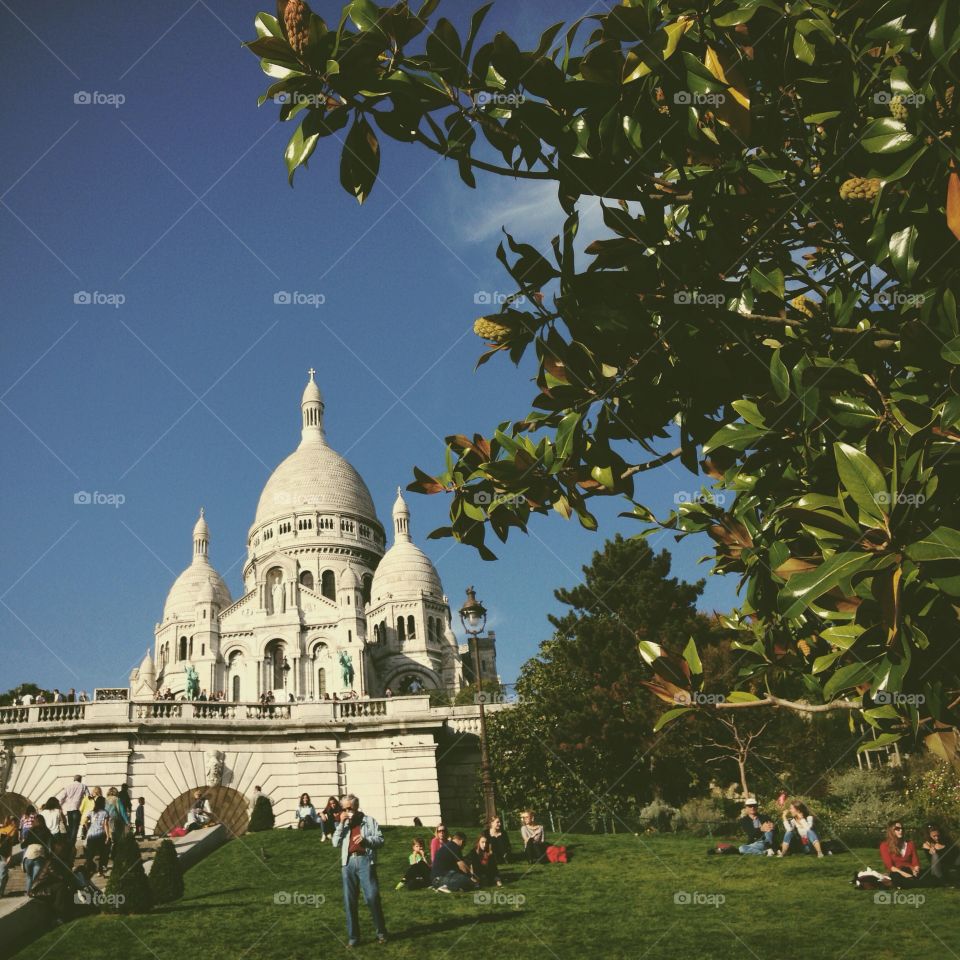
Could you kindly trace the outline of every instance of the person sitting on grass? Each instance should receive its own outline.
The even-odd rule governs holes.
[[[887,873],[896,887],[911,887],[919,884],[920,865],[914,843],[907,839],[901,820],[894,820],[889,823],[886,837],[880,846],[880,852]]]
[[[931,881],[938,883],[948,879],[949,873],[957,867],[958,859],[958,848],[946,832],[942,831],[936,824],[927,824],[925,840],[921,845],[931,860],[927,874]]]
[[[513,855],[509,835],[504,831],[502,820],[498,814],[489,819],[487,827],[483,833],[488,839],[498,865],[506,864]]]
[[[530,810],[526,810],[521,813],[521,834],[524,844],[524,855],[529,863],[541,863],[545,861],[547,845],[545,841],[544,827],[536,822],[535,813]]]
[[[331,838],[335,830],[341,811],[339,800],[335,797],[330,796],[320,815],[320,823],[323,831],[321,839],[321,843]]]
[[[765,815],[761,820],[757,832],[760,838],[739,846],[739,853],[745,855],[761,855],[772,856],[776,855],[775,826],[773,820]]]
[[[499,874],[496,855],[487,835],[482,833],[477,840],[473,849],[469,854],[466,861],[469,866],[474,877],[481,887],[502,886],[502,881]]]
[[[315,808],[311,801],[308,793],[301,794],[296,812],[296,826],[298,830],[312,829],[319,826],[319,819]]]
[[[431,877],[430,863],[425,852],[424,838],[418,837],[412,841],[412,851],[408,858],[408,867],[403,877],[396,886],[397,890],[404,888],[408,890],[424,889],[430,885]]]
[[[455,832],[450,840],[439,846],[433,864],[432,872],[435,888],[442,893],[463,892],[476,888],[478,884],[463,856],[463,847],[467,838],[462,832]]]
[[[785,832],[781,849],[777,855],[782,857],[787,854],[794,837],[799,836],[805,853],[809,853],[812,847],[820,859],[824,856],[819,838],[813,827],[814,818],[805,804],[801,802],[794,802],[789,805],[789,814],[786,810],[783,815],[783,820]]]
[[[446,827],[441,822],[435,829],[435,833],[430,842],[430,861],[435,863],[437,852],[440,846],[448,841],[448,836]]]
[[[758,812],[758,803],[755,798],[751,797],[744,802],[743,813],[739,821],[740,828],[744,835],[746,844],[751,844],[763,839],[762,822],[767,819],[766,815]]]

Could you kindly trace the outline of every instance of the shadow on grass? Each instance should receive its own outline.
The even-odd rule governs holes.
[[[454,930],[460,927],[498,923],[506,920],[521,919],[526,915],[528,911],[519,910],[508,913],[494,913],[468,917],[456,917],[425,924],[419,924],[397,933],[390,932],[388,936],[390,941],[401,941],[407,939],[419,938],[435,933],[440,933]]]

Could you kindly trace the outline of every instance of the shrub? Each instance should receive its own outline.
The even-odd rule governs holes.
[[[275,822],[274,812],[270,800],[265,796],[261,794],[256,798],[248,827],[248,831],[253,832],[263,831],[273,829]]]
[[[659,799],[654,799],[651,803],[641,809],[638,815],[642,825],[649,829],[664,832],[675,830],[675,819],[679,813],[678,809]]]
[[[152,905],[152,894],[144,869],[138,844],[132,832],[126,832],[113,843],[113,867],[107,885],[107,909],[111,912],[124,914],[133,913],[143,913],[149,911]]]
[[[164,839],[157,852],[149,877],[149,884],[155,904],[168,903],[176,900],[183,896],[184,890],[183,870],[176,847],[170,839]]]
[[[905,789],[907,810],[912,814],[925,822],[934,821],[956,828],[960,823],[960,772],[951,764],[941,761],[931,768],[908,777]]]
[[[676,828],[687,831],[696,836],[707,836],[720,832],[729,832],[732,822],[730,818],[725,815],[724,803],[721,797],[702,797],[689,799],[680,807],[676,821]]]

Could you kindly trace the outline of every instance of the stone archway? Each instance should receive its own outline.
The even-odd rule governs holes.
[[[194,801],[194,791],[201,789],[209,802],[216,822],[224,824],[231,835],[235,837],[246,832],[249,821],[249,805],[246,798],[238,791],[230,787],[219,786],[215,787],[194,787],[179,796],[167,805],[157,822],[156,833],[162,837],[175,827],[184,825],[189,811]]]
[[[0,820],[12,815],[19,820],[25,810],[31,803],[29,799],[17,793],[9,792],[4,792],[0,794]]]

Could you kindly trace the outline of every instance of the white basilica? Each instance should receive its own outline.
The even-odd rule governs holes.
[[[300,445],[273,471],[262,492],[248,537],[243,577],[244,595],[234,601],[224,580],[209,562],[210,533],[203,509],[193,530],[193,562],[174,580],[156,628],[154,652],[130,678],[134,696],[146,696],[151,689],[169,687],[177,697],[185,692],[188,666],[198,671],[200,688],[211,693],[222,689],[231,701],[253,701],[272,690],[277,701],[318,699],[354,689],[361,696],[380,697],[388,687],[397,694],[437,689],[454,694],[473,675],[472,664],[451,630],[451,610],[435,567],[411,539],[409,510],[399,489],[393,508],[392,545],[386,550],[386,537],[365,482],[353,467],[327,444],[324,429],[324,403],[312,369],[301,401],[302,425]],[[496,652],[492,634],[480,640],[482,677],[496,679]]]

